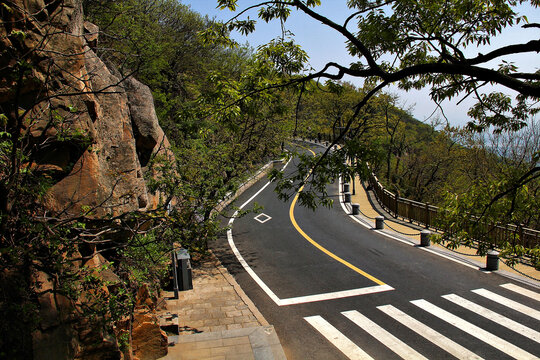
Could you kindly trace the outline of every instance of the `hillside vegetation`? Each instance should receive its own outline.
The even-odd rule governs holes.
[[[472,216],[480,224],[511,224],[538,229],[540,129],[534,119],[538,97],[538,74],[517,72],[511,65],[472,73],[505,49],[465,60],[453,35],[468,28],[462,39],[470,43],[486,42],[503,28],[523,20],[498,1],[487,14],[483,2],[459,1],[435,2],[425,7],[417,2],[389,2],[395,13],[386,17],[381,1],[348,1],[352,19],[357,18],[358,35],[316,13],[319,0],[267,1],[255,6],[262,21],[282,21],[284,32],[256,50],[229,39],[229,31],[248,33],[256,29],[255,22],[238,18],[224,24],[201,16],[176,0],[10,0],[1,2],[0,111],[0,312],[6,316],[0,325],[0,358],[30,358],[38,353],[53,358],[131,358],[137,319],[151,315],[156,295],[167,281],[170,252],[182,247],[202,256],[223,230],[218,204],[265,162],[282,157],[289,140],[299,137],[320,138],[344,147],[315,157],[300,155],[299,170],[288,177],[276,170],[272,175],[281,199],[288,199],[308,181],[311,186],[300,194],[300,203],[311,208],[333,204],[326,185],[344,174],[364,177],[373,169],[391,191],[412,199],[439,205],[447,210],[440,226],[448,230],[450,245],[474,246],[483,228],[466,226]],[[479,97],[479,104],[471,109],[471,124],[462,130],[443,123],[425,124],[414,119],[396,96],[382,91],[388,83],[399,82],[402,88],[433,86],[432,96],[440,100],[461,92],[474,93],[476,84],[492,81],[519,92],[517,99],[495,93]],[[293,10],[306,14],[346,36],[350,53],[362,60],[345,68],[333,63],[319,71],[309,72],[308,57],[283,24]],[[433,40],[443,48],[439,53],[404,31],[408,28],[419,30],[447,23],[434,20],[441,7],[456,19]],[[538,265],[540,247],[525,248],[517,242],[505,240],[488,244],[503,250],[503,256],[518,261],[525,255]],[[400,62],[379,64],[380,54],[396,51]],[[366,79],[362,88],[343,81],[345,74]],[[236,0],[217,0],[219,7],[236,9]],[[536,42],[517,47],[518,51],[538,51]],[[473,14],[490,17],[476,26]],[[162,344],[166,349],[166,339],[154,320]],[[357,160],[350,165],[343,163],[346,158]]]

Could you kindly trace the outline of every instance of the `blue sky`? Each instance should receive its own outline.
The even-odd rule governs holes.
[[[286,23],[286,28],[295,35],[295,41],[301,45],[307,52],[310,58],[310,64],[315,69],[319,69],[330,61],[337,62],[346,66],[354,60],[346,51],[344,38],[333,30],[302,14],[293,13]],[[425,122],[437,108],[429,98],[429,90],[404,92],[395,88],[387,88],[387,91],[400,95],[402,108],[410,108],[413,115],[418,119]],[[252,19],[258,20],[256,32],[247,36],[236,34],[231,34],[239,43],[249,43],[253,48],[265,43],[281,34],[278,22],[267,24],[257,18],[257,10],[252,10],[247,15]],[[228,20],[235,14],[229,11],[216,9],[217,0],[181,0],[179,1],[190,6],[192,10],[219,20]],[[350,12],[346,5],[346,0],[323,1],[316,11],[341,24]],[[443,103],[445,114],[452,125],[464,125],[467,121],[467,111],[472,102],[471,98],[458,105],[457,100]],[[524,30],[519,28],[504,32],[492,42],[491,47],[497,47],[513,42],[517,38],[524,42],[534,38],[538,39],[538,29],[528,29]],[[536,54],[514,56],[507,59],[516,63],[521,70],[537,70],[540,66],[540,56]],[[529,22],[540,23],[540,9],[523,6],[518,9],[528,17]],[[239,10],[259,2],[254,0],[238,0]],[[480,51],[486,53],[488,49],[470,49],[470,55],[475,55]],[[358,79],[351,78],[345,79],[360,86],[362,82]],[[500,62],[492,64],[495,66]]]

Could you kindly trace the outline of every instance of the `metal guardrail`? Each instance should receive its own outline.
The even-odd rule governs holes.
[[[400,217],[411,222],[415,222],[427,228],[433,228],[438,229],[436,220],[441,210],[436,206],[400,197],[384,188],[375,175],[371,173],[368,181],[375,194],[380,205],[393,216],[397,218]],[[520,226],[510,225],[485,225],[487,237],[494,243],[500,243],[506,241],[519,244],[527,248],[533,248],[540,245],[540,231]]]
[[[389,213],[396,218],[400,217],[406,221],[418,223],[418,225],[443,231],[445,230],[437,226],[437,218],[441,210],[439,207],[432,205],[415,201],[400,197],[384,188],[375,175],[371,173],[368,181],[375,194],[380,205]],[[493,243],[510,242],[514,244],[519,244],[527,248],[533,248],[540,245],[540,231],[522,226],[493,224],[484,224],[486,237]],[[331,142],[334,137],[330,134],[318,134],[315,138],[317,143]],[[475,220],[471,219],[471,226]],[[308,135],[307,139],[311,138]]]

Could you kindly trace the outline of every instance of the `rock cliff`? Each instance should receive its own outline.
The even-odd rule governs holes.
[[[124,77],[113,67],[106,64],[97,56],[95,50],[99,40],[99,29],[93,24],[84,22],[82,0],[8,0],[0,3],[0,116],[0,133],[3,125],[15,129],[21,134],[21,147],[27,155],[21,164],[46,175],[53,182],[43,202],[49,213],[59,218],[75,217],[84,212],[98,218],[108,215],[114,216],[133,211],[143,211],[156,208],[159,198],[148,193],[144,178],[150,156],[158,152],[171,156],[169,143],[158,122],[150,89],[132,77]],[[37,299],[41,321],[39,329],[32,334],[35,358],[117,359],[132,356],[121,352],[118,342],[102,329],[91,329],[73,314],[73,304],[64,297],[49,292],[55,284],[49,274],[37,272],[35,281],[42,295]],[[97,268],[108,262],[101,255],[95,254],[90,260]],[[18,122],[2,124],[3,119]],[[3,203],[10,200],[0,195]]]
[[[97,217],[106,214],[117,215],[127,211],[144,210],[156,204],[156,199],[149,198],[143,178],[145,166],[153,152],[167,150],[169,144],[160,127],[153,106],[153,101],[150,89],[133,78],[124,78],[101,61],[94,52],[98,39],[96,26],[84,21],[81,0],[12,0],[8,5],[10,10],[2,9],[2,18],[9,19],[0,30],[3,52],[0,66],[21,60],[24,55],[31,67],[32,79],[20,84],[10,76],[2,76],[0,82],[0,105],[4,110],[16,103],[18,108],[10,111],[29,111],[23,130],[30,134],[29,143],[41,145],[35,166],[39,169],[53,173],[55,181],[46,205],[57,214],[77,215],[83,206],[93,208]]]

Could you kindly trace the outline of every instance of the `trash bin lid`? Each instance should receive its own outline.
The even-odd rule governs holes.
[[[189,253],[187,249],[178,249],[176,253],[178,261],[179,260],[191,259]]]

